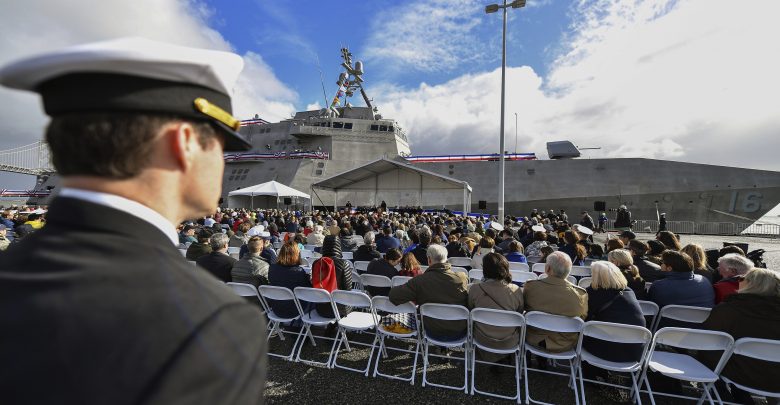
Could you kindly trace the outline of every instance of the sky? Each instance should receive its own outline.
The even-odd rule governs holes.
[[[778,107],[780,59],[776,41],[780,36],[780,0],[755,0],[739,3],[722,0],[529,0],[525,8],[508,10],[506,92],[506,151],[534,152],[546,159],[546,141],[570,140],[581,147],[601,147],[584,153],[585,158],[644,157],[780,171],[780,115]],[[234,110],[241,119],[257,115],[269,121],[278,121],[299,110],[319,108],[336,93],[341,47],[348,46],[356,59],[365,62],[365,88],[385,118],[393,118],[406,131],[414,154],[493,153],[499,150],[502,14],[484,14],[489,1],[451,0],[294,1],[290,0],[75,0],[64,2],[28,0],[5,3],[0,18],[0,65],[22,57],[70,45],[125,36],[140,36],[185,45],[232,51],[244,57],[245,67],[234,94]],[[39,141],[47,121],[36,95],[0,88],[0,151]],[[31,188],[33,177],[0,172],[0,188]],[[352,104],[363,105],[358,96]]]

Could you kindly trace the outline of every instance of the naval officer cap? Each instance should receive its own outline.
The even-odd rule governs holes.
[[[0,69],[0,83],[11,88],[34,91],[41,94],[45,112],[52,117],[74,113],[126,112],[171,114],[186,119],[212,123],[225,137],[225,151],[249,150],[251,146],[239,133],[240,121],[233,116],[230,93],[243,67],[243,59],[234,53],[185,47],[139,38],[125,38],[71,47],[17,61]]]

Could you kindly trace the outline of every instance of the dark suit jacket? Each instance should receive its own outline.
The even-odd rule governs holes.
[[[216,252],[212,252],[207,255],[201,257],[195,262],[198,266],[202,267],[215,277],[225,283],[232,281],[232,276],[231,274],[233,266],[237,260],[224,253]]]
[[[264,322],[259,309],[232,293],[230,289],[204,272],[194,271],[167,237],[154,226],[129,214],[108,207],[70,198],[57,198],[51,205],[46,226],[10,248],[0,260],[0,389],[3,404],[152,404],[187,403],[241,404],[262,402],[267,361],[265,355]]]

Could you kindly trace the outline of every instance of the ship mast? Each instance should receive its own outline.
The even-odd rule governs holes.
[[[341,116],[337,108],[343,96],[345,105],[348,106],[346,101],[348,97],[352,97],[357,89],[359,90],[364,100],[367,107],[376,113],[376,107],[373,106],[362,85],[363,81],[363,63],[360,61],[356,61],[353,67],[352,55],[346,47],[340,49],[343,61],[341,65],[346,70],[340,74],[337,82],[338,88],[337,92],[328,109],[332,117]]]

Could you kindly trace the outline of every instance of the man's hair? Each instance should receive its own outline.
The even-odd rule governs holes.
[[[550,276],[553,276],[561,279],[565,279],[569,274],[572,266],[572,262],[570,256],[563,252],[556,251],[547,256],[546,261],[546,265],[550,268],[551,272]]]
[[[426,246],[428,246],[431,242],[432,237],[431,232],[426,228],[424,228],[419,231],[419,245]]]
[[[481,239],[479,244],[480,248],[492,249],[495,245],[494,239],[488,236],[485,236],[485,237]]]
[[[374,244],[375,240],[375,235],[373,231],[368,231],[370,232],[365,233],[364,238],[364,242],[366,245],[370,245]]]
[[[731,253],[723,256],[718,259],[718,264],[724,264],[727,268],[731,268],[735,270],[738,275],[744,275],[750,270],[754,267],[754,263],[750,260],[744,256],[735,253]]]
[[[219,250],[227,246],[229,241],[229,237],[225,234],[221,233],[215,233],[209,238],[209,242],[210,246],[214,251]]]
[[[509,252],[513,252],[524,253],[523,245],[519,242],[515,240],[514,240],[509,243],[508,248]]]
[[[402,255],[400,250],[393,248],[389,248],[385,254],[384,258],[388,261],[393,261],[398,260],[402,258]]]
[[[483,274],[485,278],[499,280],[508,283],[512,282],[512,277],[509,268],[509,264],[507,260],[503,255],[496,253],[489,253],[483,257],[482,266],[483,264]]]
[[[207,149],[211,144],[210,140],[216,137],[216,130],[207,122],[195,122],[164,114],[115,113],[69,114],[53,117],[46,130],[46,140],[50,148],[52,163],[59,174],[65,176],[87,175],[113,179],[128,179],[136,176],[148,165],[153,149],[157,146],[154,141],[160,130],[166,124],[177,121],[189,122],[194,128],[201,146]]]
[[[447,257],[448,253],[446,248],[437,244],[433,244],[427,247],[427,256],[429,260],[429,264],[439,263],[443,263],[447,261]]]
[[[262,238],[258,236],[252,236],[247,243],[248,251],[251,253],[260,253],[263,247],[264,243]]]
[[[670,267],[675,272],[694,272],[694,266],[693,261],[690,256],[684,253],[674,250],[667,249],[663,252],[662,257],[662,263]]]
[[[638,256],[642,256],[649,250],[649,246],[645,243],[637,239],[631,239],[628,244],[628,249],[634,253]]]

